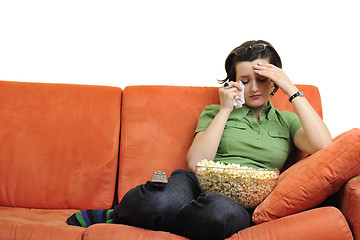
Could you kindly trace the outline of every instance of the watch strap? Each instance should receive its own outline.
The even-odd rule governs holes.
[[[293,99],[299,96],[303,96],[301,97],[305,96],[303,92],[301,91],[299,91],[294,94],[289,98],[289,102],[291,103]]]

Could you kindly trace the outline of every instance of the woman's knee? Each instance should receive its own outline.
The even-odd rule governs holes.
[[[190,174],[183,170],[175,170],[171,176],[167,184],[147,182],[147,183],[136,187],[127,192],[119,204],[115,208],[116,222],[121,223],[139,226],[157,230],[164,229],[163,227],[174,222],[180,210],[194,199],[200,194],[200,190],[199,190]]]
[[[202,192],[197,184],[195,175],[188,172],[180,169],[174,171],[171,175],[167,184],[159,183],[152,183],[151,181],[147,181],[145,184],[139,185],[127,192],[121,201],[120,205],[130,205],[135,208],[139,209],[143,206],[147,206],[148,211],[160,211],[165,210],[168,208],[181,208],[186,205],[198,196]]]
[[[147,183],[136,187],[127,192],[119,204],[114,207],[115,217],[115,222],[118,223],[156,230],[165,230],[169,223],[171,224],[175,219],[176,213],[177,215],[176,209],[172,208],[164,193],[162,194],[164,186],[158,186],[149,182]]]

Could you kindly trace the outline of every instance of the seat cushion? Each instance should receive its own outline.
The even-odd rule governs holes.
[[[32,209],[20,208],[4,207],[0,207],[0,239],[21,239],[26,240],[49,239],[81,239],[86,229],[81,227],[70,226],[66,224],[66,219],[78,210],[66,210]]]
[[[344,183],[360,172],[360,129],[353,129],[336,138],[332,144],[307,158],[300,161],[292,166],[280,175],[277,185],[273,191],[255,210],[252,217],[254,222],[258,224],[286,216],[314,207],[339,190]]]
[[[121,95],[123,90],[115,87],[57,84],[14,82],[0,81],[0,206],[7,206],[37,208],[67,208],[80,209],[107,208],[111,207],[115,193],[115,189],[119,144]]]
[[[97,239],[106,240],[154,240],[154,239],[159,240],[183,240],[188,239],[168,232],[148,230],[141,228],[119,224],[96,224],[89,227],[85,232],[83,240],[99,240]]]
[[[306,211],[271,221],[247,228],[235,234],[227,240],[248,240],[252,239],[271,240],[279,239],[294,240],[314,239],[319,240],[354,240],[350,229],[344,217],[339,210],[333,207],[323,207]]]

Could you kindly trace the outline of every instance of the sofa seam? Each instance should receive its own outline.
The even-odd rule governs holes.
[[[123,160],[125,158],[127,146],[127,129],[123,126],[125,126],[125,121],[124,119],[125,117],[123,113],[125,112],[124,110],[124,106],[125,92],[126,91],[128,87],[125,87],[122,96],[121,117],[120,126],[121,132],[119,144],[119,168],[118,175],[119,173],[118,186],[117,192],[118,198],[118,203],[122,202],[121,201],[121,199],[119,197],[120,189],[122,189],[123,184],[123,180],[124,164],[125,164]],[[121,148],[121,146],[123,143],[125,147]],[[123,134],[126,139],[124,141],[123,137]]]
[[[117,141],[117,145],[118,151],[115,152],[113,157],[116,159],[115,170],[115,179],[114,177],[115,183],[115,187],[114,191],[110,208],[114,207],[115,201],[116,200],[118,200],[118,196],[117,198],[118,192],[118,188],[117,190],[119,174],[118,169],[119,165],[120,153],[120,145],[121,129],[121,125],[122,107],[121,109],[122,101],[123,91],[120,87],[120,96],[117,102],[118,103],[117,106],[119,110],[118,115],[119,113],[119,118],[118,129],[117,134],[114,134],[118,137],[114,139]]]

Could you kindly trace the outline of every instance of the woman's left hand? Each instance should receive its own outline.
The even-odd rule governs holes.
[[[298,91],[297,87],[296,87],[286,75],[283,69],[279,68],[272,64],[259,62],[260,63],[258,63],[254,65],[255,73],[270,79],[272,81],[277,85],[278,85],[281,90],[286,94],[290,96]]]

